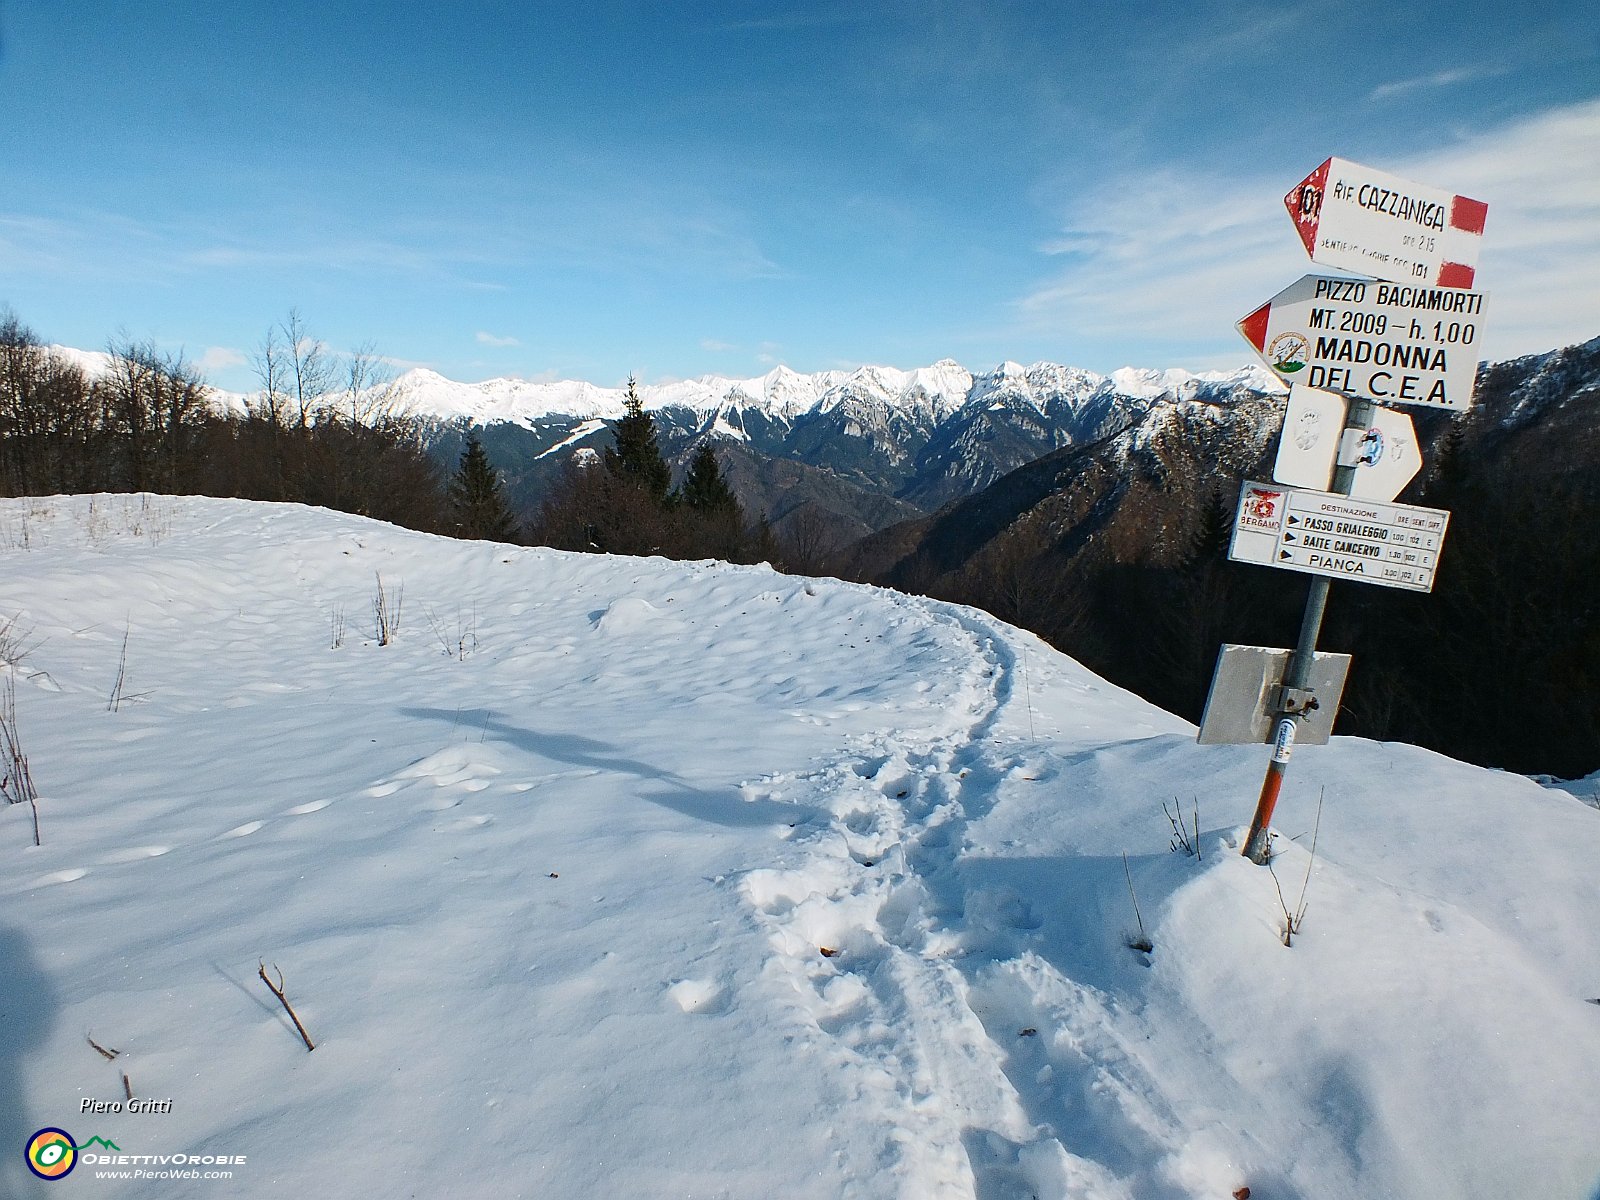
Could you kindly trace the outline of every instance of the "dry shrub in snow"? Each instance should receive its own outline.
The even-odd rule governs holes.
[[[38,794],[32,779],[26,756],[23,752],[17,726],[14,681],[8,671],[0,695],[0,794],[8,804],[28,803],[32,811],[35,845],[42,845],[37,804]]]

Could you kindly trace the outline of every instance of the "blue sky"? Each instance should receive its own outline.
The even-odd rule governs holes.
[[[1336,154],[1490,202],[1480,285],[1492,294],[1486,351],[1497,359],[1600,336],[1600,41],[1591,0],[1525,6],[1452,2],[1255,4],[769,3],[446,3],[0,1],[0,299],[49,341],[97,349],[119,331],[188,353],[220,387],[250,389],[249,357],[292,306],[335,349],[370,343],[400,366],[427,365],[453,378],[645,380],[888,364],[908,368],[950,356],[973,368],[1046,359],[1106,372],[1122,365],[1216,369],[1249,361],[1232,323],[1309,269],[1280,198],[1319,161]]]

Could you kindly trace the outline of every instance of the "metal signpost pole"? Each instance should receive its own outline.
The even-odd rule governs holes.
[[[1255,863],[1264,864],[1270,855],[1269,827],[1295,741],[1296,728],[1309,706],[1316,703],[1309,690],[1314,658],[1329,589],[1329,579],[1319,576],[1312,580],[1297,643],[1276,704],[1277,716],[1273,750],[1243,853]],[[1358,441],[1370,426],[1376,406],[1366,399],[1351,400],[1345,423],[1345,442]],[[1341,449],[1330,492],[1347,497],[1356,476],[1356,464]]]
[[[1316,650],[1331,577],[1430,592],[1450,513],[1390,502],[1423,465],[1410,420],[1376,404],[1402,404],[1465,411],[1471,403],[1477,356],[1472,352],[1485,297],[1473,288],[1488,204],[1331,157],[1288,193],[1284,202],[1312,262],[1373,279],[1304,276],[1236,325],[1279,378],[1292,384],[1271,485],[1244,483],[1228,558],[1314,574],[1295,651],[1224,645],[1197,740],[1206,745],[1267,739],[1274,747],[1243,854],[1259,865],[1268,862],[1271,819],[1301,725],[1308,743],[1322,744],[1330,734],[1350,656],[1319,656]],[[1327,451],[1340,404],[1345,404],[1338,444]],[[1243,714],[1223,711],[1246,692],[1252,700]]]

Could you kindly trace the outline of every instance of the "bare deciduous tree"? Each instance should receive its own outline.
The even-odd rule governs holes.
[[[309,331],[297,309],[291,309],[280,329],[284,341],[285,380],[291,397],[296,428],[304,433],[316,421],[319,408],[327,404],[335,388],[336,364],[323,342]]]

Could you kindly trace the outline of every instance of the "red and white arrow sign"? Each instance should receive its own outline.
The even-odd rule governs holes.
[[[1312,262],[1393,282],[1451,288],[1473,287],[1488,204],[1407,180],[1339,158],[1329,158],[1286,195],[1285,202]]]

